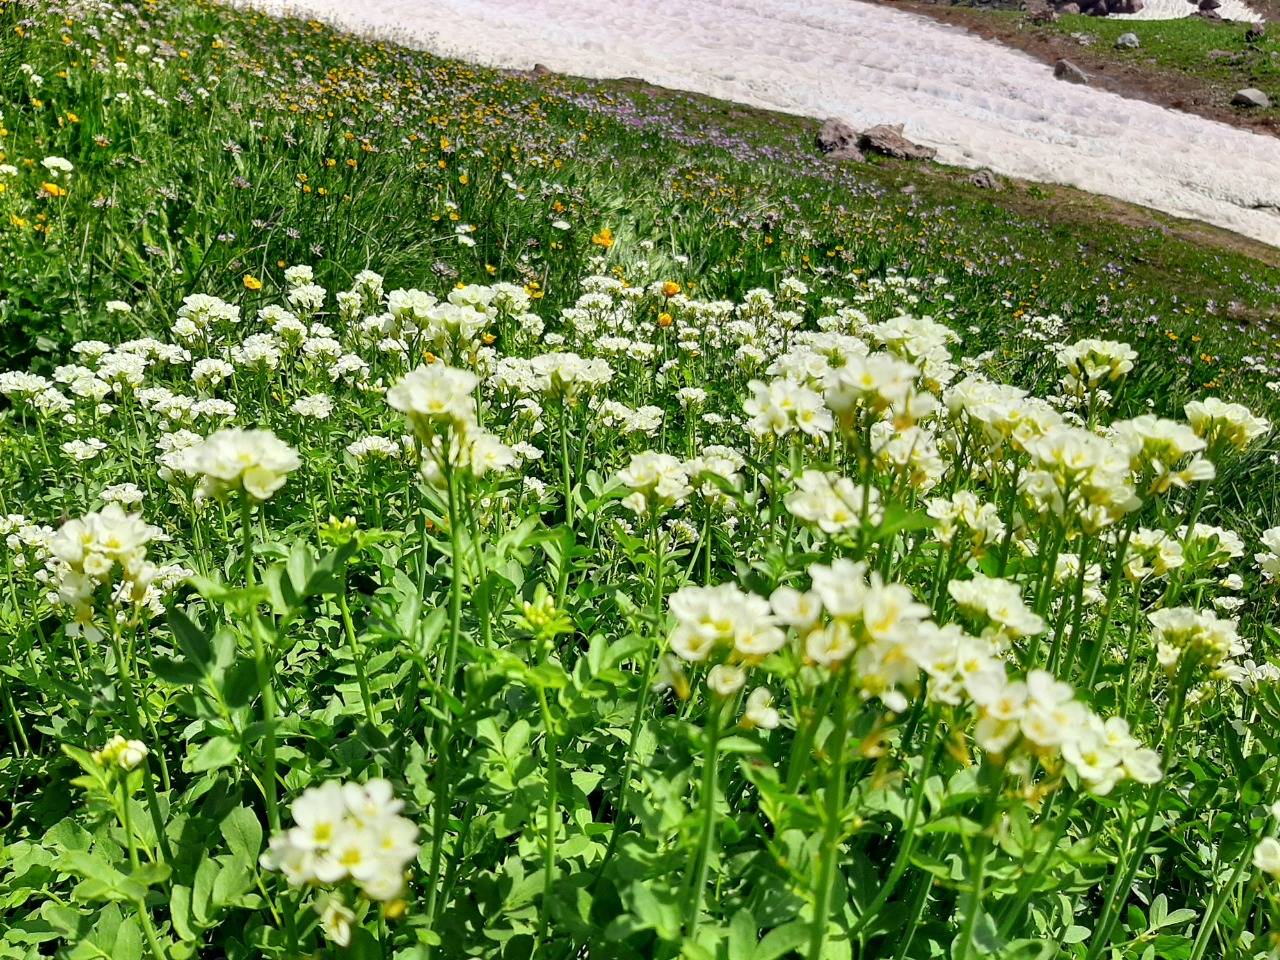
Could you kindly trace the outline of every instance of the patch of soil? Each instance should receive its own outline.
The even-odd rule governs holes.
[[[989,17],[983,9],[948,5],[945,0],[868,0],[962,28],[975,35],[1021,51],[1051,66],[1061,59],[1068,59],[1093,76],[1090,84],[1131,99],[1142,100],[1262,134],[1280,137],[1280,117],[1259,115],[1226,105],[1231,93],[1209,82],[1172,69],[1145,63],[1118,62],[1110,57],[1106,48],[1092,49],[1067,36],[1033,25],[1028,18]],[[1280,18],[1280,0],[1254,0],[1253,6],[1266,16],[1272,7]],[[1242,35],[1248,25],[1241,24],[1239,28]]]

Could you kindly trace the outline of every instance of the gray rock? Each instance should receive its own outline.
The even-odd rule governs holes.
[[[1135,49],[1141,47],[1141,42],[1137,35],[1131,32],[1126,32],[1118,37],[1115,43],[1115,48],[1126,49]]]
[[[1255,88],[1247,88],[1236,92],[1232,99],[1231,104],[1250,108],[1265,108],[1270,106],[1270,100],[1263,92]]]
[[[1220,0],[1199,0],[1197,8],[1203,11],[1216,10],[1222,6]]]
[[[902,160],[932,160],[936,155],[935,149],[913,143],[903,136],[903,125],[878,125],[862,132],[858,137],[857,147],[864,152],[880,154]]]
[[[1082,69],[1067,59],[1059,59],[1055,65],[1054,71],[1055,78],[1068,82],[1085,85],[1089,84],[1089,77]]]
[[[990,170],[981,170],[969,177],[968,182],[975,187],[982,189],[1000,190],[1003,187],[997,177]]]
[[[1029,20],[1032,24],[1039,25],[1057,22],[1058,16],[1052,7],[1050,0],[1026,0],[1025,7]]]
[[[858,133],[853,128],[843,121],[834,118],[826,121],[815,136],[815,147],[831,159],[860,161],[866,159],[857,147]]]
[[[1074,2],[1068,2],[1058,8],[1058,12],[1063,15],[1078,15],[1081,11],[1080,6]]]

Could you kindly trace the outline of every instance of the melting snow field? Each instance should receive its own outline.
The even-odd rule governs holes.
[[[1065,184],[1224,227],[1280,247],[1280,140],[1053,78],[1051,68],[1016,51],[914,15],[853,0],[360,0],[306,0],[267,6],[316,17],[347,29],[385,36],[428,50],[494,66],[527,69],[538,61],[559,72],[594,78],[637,76],[655,84],[813,118],[840,117],[856,127],[903,122],[907,137],[937,148],[939,161],[1042,182]]]

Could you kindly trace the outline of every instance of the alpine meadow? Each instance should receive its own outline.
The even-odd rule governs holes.
[[[191,0],[5,2],[0,15],[0,960],[298,960],[302,957],[523,960],[1261,960],[1280,956],[1280,481],[1280,258],[1273,249],[1155,213],[1014,181],[981,190],[960,170],[881,159],[839,164],[813,150],[813,123],[638,84],[484,69],[308,22]]]

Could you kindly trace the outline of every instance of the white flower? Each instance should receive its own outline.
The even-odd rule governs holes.
[[[1247,408],[1239,404],[1225,402],[1217,398],[1208,398],[1202,401],[1192,401],[1186,404],[1184,410],[1192,429],[1212,447],[1220,441],[1229,443],[1238,450],[1243,450],[1255,439],[1270,431],[1270,422],[1264,418],[1254,416]]]
[[[96,438],[90,438],[85,440],[75,440],[66,442],[61,445],[61,450],[71,458],[80,462],[92,460],[108,448],[106,443]]]
[[[320,915],[320,928],[325,937],[331,942],[341,947],[349,947],[355,914],[345,903],[341,895],[337,893],[332,893],[318,899],[315,904],[315,909]]]
[[[784,503],[788,511],[799,520],[816,526],[826,534],[839,534],[860,528],[865,520],[867,525],[874,527],[883,517],[879,505],[879,490],[857,486],[848,478],[814,469],[808,469],[797,479],[793,490],[784,496]]]
[[[323,394],[315,394],[300,398],[294,401],[290,408],[290,412],[302,417],[320,420],[328,419],[333,411],[334,405],[333,397]]]
[[[291,290],[313,282],[314,278],[313,269],[307,265],[294,265],[287,268],[284,273],[285,283]]]
[[[706,680],[708,688],[718,697],[727,698],[738,692],[746,683],[746,672],[740,666],[725,664],[716,664],[708,672]]]
[[[41,166],[52,175],[55,179],[62,174],[70,174],[74,169],[73,164],[68,160],[59,156],[47,156],[41,162]]]
[[[816,392],[785,379],[776,379],[768,383],[754,379],[748,384],[752,394],[743,404],[743,408],[750,418],[746,427],[756,437],[783,437],[795,430],[811,436],[821,436],[830,432],[834,424],[831,414],[823,404],[822,397]]]
[[[669,598],[669,608],[678,623],[670,638],[670,650],[688,662],[703,662],[717,650],[747,660],[760,659],[780,649],[785,642],[785,635],[775,624],[768,602],[757,596],[744,593],[734,583],[707,587],[683,587]]]
[[[475,402],[472,395],[479,383],[479,378],[469,371],[454,368],[442,363],[434,363],[414,369],[403,377],[387,392],[386,399],[390,406],[406,414],[417,432],[424,437],[431,435],[438,424],[468,425],[473,422],[475,414]]]
[[[126,740],[123,736],[114,735],[102,749],[93,752],[92,757],[95,763],[101,766],[113,766],[125,771],[129,771],[140,765],[149,753],[147,746],[141,741],[133,739]]]
[[[1013,639],[1039,634],[1045,631],[1045,624],[1042,618],[1028,609],[1022,599],[1021,592],[1017,585],[1007,580],[978,574],[968,581],[953,580],[948,583],[948,592],[962,609],[990,620],[999,632]]]
[[[618,473],[617,480],[636,495],[636,499],[628,498],[626,504],[638,514],[647,513],[649,508],[656,506],[670,507],[680,502],[693,491],[681,460],[673,456],[652,451],[632,455],[630,463]]]
[[[389,459],[398,456],[400,452],[400,446],[396,441],[376,435],[362,438],[351,443],[346,447],[346,451],[358,460],[372,459],[370,460]]]
[[[1255,868],[1267,874],[1273,879],[1280,879],[1280,841],[1273,837],[1268,836],[1261,839],[1253,851],[1253,864]]]
[[[141,502],[144,498],[142,490],[132,483],[123,483],[108,486],[104,488],[100,496],[103,501],[109,503],[116,503],[122,505],[133,505]]]
[[[418,856],[417,826],[399,815],[403,805],[394,798],[390,783],[376,778],[363,785],[330,781],[305,791],[290,807],[296,825],[282,833],[273,835],[259,862],[264,869],[281,871],[292,885],[332,885],[351,880],[370,899],[385,901],[398,899],[403,893],[405,868]],[[341,902],[326,901],[321,913],[330,908],[332,930],[325,933],[337,942],[348,933],[352,916]]]
[[[773,705],[773,698],[771,692],[766,688],[760,687],[753,690],[747,697],[743,717],[743,726],[749,729],[755,728],[770,730],[776,729],[780,722],[780,716],[777,710]]]
[[[241,490],[256,501],[266,501],[283,486],[289,474],[302,465],[296,451],[269,430],[230,428],[216,431],[202,442],[187,449],[180,462],[183,470],[190,475],[202,477],[201,491],[204,496],[221,497],[232,491]]]

